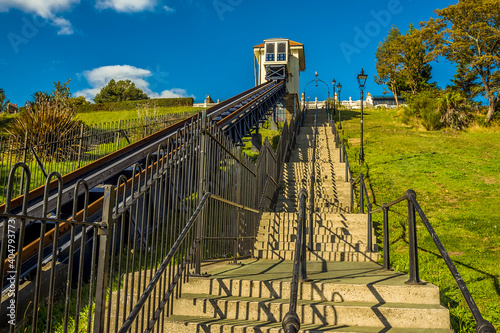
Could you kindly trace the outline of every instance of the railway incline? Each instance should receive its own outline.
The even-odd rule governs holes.
[[[301,332],[451,332],[449,310],[440,305],[438,287],[425,282],[417,285],[406,284],[409,277],[404,274],[384,269],[377,262],[381,255],[369,248],[367,242],[367,214],[351,214],[350,185],[344,177],[345,164],[340,161],[339,149],[335,147],[334,138],[324,110],[317,111],[309,110],[293,151],[285,166],[275,211],[264,212],[260,219],[252,257],[239,261],[237,265],[229,265],[227,261],[207,261],[202,264],[203,277],[190,277],[189,282],[183,286],[182,296],[174,301],[171,315],[165,321],[164,332],[280,332],[287,319],[292,289],[294,253],[299,212],[299,191],[313,189],[314,195],[314,209],[306,214],[313,218],[312,237],[307,236],[307,280],[299,283],[296,311]]]

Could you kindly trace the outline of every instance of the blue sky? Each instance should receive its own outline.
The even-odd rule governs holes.
[[[81,95],[92,98],[109,79],[130,79],[151,96],[173,97],[178,96],[194,96],[197,101],[202,101],[208,93],[215,99],[226,99],[254,86],[253,46],[261,43],[264,39],[278,37],[288,38],[304,44],[307,70],[301,74],[302,90],[317,70],[320,78],[330,85],[333,78],[343,84],[342,99],[359,98],[356,76],[363,67],[369,75],[366,91],[381,96],[383,88],[374,83],[375,65],[374,55],[378,45],[385,37],[392,24],[405,31],[410,23],[417,24],[434,16],[433,9],[446,7],[456,2],[451,0],[419,0],[349,1],[315,0],[308,1],[248,0],[14,0],[0,0],[0,85],[12,102],[22,105],[35,91],[52,91],[54,81],[64,82],[71,78],[70,89],[74,96]],[[454,66],[445,62],[433,63],[433,78],[443,88],[454,74]],[[326,98],[326,86],[308,85],[306,96]]]

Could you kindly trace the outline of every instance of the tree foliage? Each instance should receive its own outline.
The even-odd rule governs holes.
[[[443,9],[435,11],[438,16],[436,19],[432,18],[428,21],[422,24],[425,42],[434,58],[444,55],[450,62],[461,64],[465,73],[473,77],[477,75],[480,79],[482,84],[482,94],[488,99],[489,107],[485,120],[487,124],[493,117],[497,105],[500,100],[500,74],[498,70],[500,65],[500,45],[499,41],[500,31],[500,7],[497,0],[460,0],[458,3]]]
[[[478,83],[479,77],[475,71],[469,71],[466,65],[459,63],[456,67],[456,73],[451,81],[452,81],[453,85],[447,86],[447,90],[454,92],[458,92],[470,102],[472,102],[481,92],[481,85],[479,81]]]
[[[378,47],[375,55],[376,57],[376,65],[377,75],[375,77],[375,82],[380,85],[386,85],[394,96],[397,105],[399,108],[399,103],[398,96],[403,89],[404,84],[401,73],[402,67],[402,52],[400,40],[401,40],[402,36],[398,28],[393,26],[389,32],[388,36],[385,39]]]
[[[94,97],[94,103],[102,103],[117,102],[131,100],[139,100],[148,99],[148,96],[140,89],[136,87],[134,83],[130,80],[121,80],[116,82],[114,79],[111,79],[107,85],[103,87],[99,93]]]
[[[376,54],[376,67],[378,75],[375,78],[375,82],[382,85],[386,85],[393,94],[399,107],[398,94],[406,94],[415,95],[424,90],[435,87],[435,83],[430,83],[432,67],[428,64],[431,58],[427,53],[427,50],[423,44],[421,32],[410,25],[409,30],[405,35],[401,34],[398,28],[393,26],[384,42],[379,45]]]
[[[424,90],[434,87],[436,85],[430,83],[432,67],[428,64],[432,59],[427,53],[426,47],[423,42],[423,37],[421,31],[410,25],[408,33],[401,38],[402,48],[402,68],[401,73],[408,90],[413,96]]]
[[[0,112],[4,112],[7,111],[7,108],[10,102],[11,101],[6,98],[5,92],[1,87],[0,90]]]

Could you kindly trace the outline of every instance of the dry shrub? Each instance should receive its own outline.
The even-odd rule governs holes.
[[[38,98],[33,102],[26,102],[26,110],[19,115],[10,125],[8,132],[17,139],[13,141],[13,149],[20,149],[24,148],[25,137],[28,141],[28,145],[32,144],[35,151],[40,158],[46,161],[60,161],[67,160],[78,153],[80,129],[82,122],[76,119],[75,109],[65,100],[58,100],[50,96],[45,95]]]

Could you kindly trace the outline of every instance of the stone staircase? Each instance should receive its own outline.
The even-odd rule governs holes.
[[[281,321],[288,310],[292,275],[298,205],[297,193],[302,187],[309,191],[311,172],[315,173],[315,204],[313,234],[313,248],[307,254],[308,276],[312,283],[300,283],[297,313],[301,321],[301,332],[450,332],[449,310],[440,305],[438,288],[432,284],[416,285],[407,285],[408,276],[392,271],[383,271],[377,262],[381,255],[366,248],[367,233],[371,232],[375,243],[373,230],[367,231],[367,214],[350,214],[350,193],[349,183],[345,182],[345,165],[339,161],[339,151],[335,148],[333,136],[323,109],[318,114],[318,127],[316,164],[312,165],[312,148],[314,112],[309,112],[289,162],[285,165],[282,187],[275,212],[266,212],[262,216],[255,245],[254,258],[242,260],[241,265],[229,265],[225,262],[206,262],[202,269],[211,276],[200,278],[192,278],[183,287],[182,297],[174,302],[172,315],[165,320],[164,332],[282,332]]]

